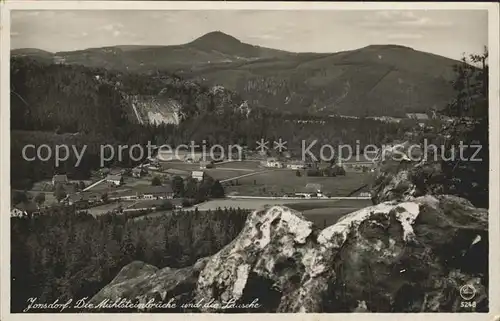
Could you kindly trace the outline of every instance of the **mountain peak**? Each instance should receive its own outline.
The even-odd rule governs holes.
[[[214,31],[206,34],[198,38],[191,42],[191,44],[205,44],[224,43],[240,43],[242,42],[232,36],[227,34],[220,31]]]

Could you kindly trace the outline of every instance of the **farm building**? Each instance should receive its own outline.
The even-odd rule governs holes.
[[[205,173],[202,171],[193,171],[191,177],[199,181],[202,181],[205,176]]]
[[[191,173],[188,171],[171,168],[168,168],[161,171],[165,174],[170,177],[179,176],[184,178],[187,177],[191,176]]]
[[[162,186],[149,186],[139,191],[138,192],[139,197],[143,199],[171,199],[174,197],[174,193],[172,187],[169,185],[164,185]]]

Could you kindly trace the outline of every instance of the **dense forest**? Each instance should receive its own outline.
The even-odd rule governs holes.
[[[76,214],[74,207],[59,207],[46,214],[11,219],[11,246],[12,250],[11,265],[11,307],[12,312],[19,312],[26,307],[26,300],[31,297],[37,297],[42,302],[52,302],[58,298],[61,299],[91,297],[112,280],[123,266],[135,260],[139,260],[160,267],[181,267],[191,265],[198,259],[215,253],[237,236],[243,227],[248,211],[238,209],[223,209],[205,212],[192,211],[137,219],[129,219],[122,215],[118,216],[109,214],[97,217],[86,214]]]

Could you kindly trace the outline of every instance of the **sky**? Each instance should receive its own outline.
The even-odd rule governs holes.
[[[463,53],[481,53],[488,40],[488,15],[486,10],[362,10],[281,11],[220,10],[153,11],[83,10],[65,11],[12,11],[11,20],[11,49],[24,48],[37,48],[52,52],[65,51],[116,45],[173,45],[187,43],[211,31],[221,31],[250,44],[296,52],[334,52],[356,49],[373,44],[397,44],[459,60]]]

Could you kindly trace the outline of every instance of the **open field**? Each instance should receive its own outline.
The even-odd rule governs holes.
[[[209,169],[204,171],[210,176],[217,180],[223,180],[230,179],[234,177],[237,177],[248,174],[253,173],[253,171],[237,170],[230,170],[214,168],[215,169]]]
[[[217,169],[218,168],[236,168],[241,169],[258,170],[260,167],[260,162],[258,161],[253,161],[245,160],[243,161],[239,161],[229,162],[221,164],[216,164]]]
[[[256,196],[282,195],[285,193],[295,193],[303,190],[307,184],[312,183],[321,184],[324,193],[332,194],[330,196],[347,196],[351,192],[362,186],[368,182],[370,178],[369,173],[363,173],[353,172],[349,173],[345,176],[329,177],[309,177],[303,174],[301,177],[296,176],[296,172],[292,170],[277,170],[242,178],[237,180],[237,186],[225,186],[226,194]]]

